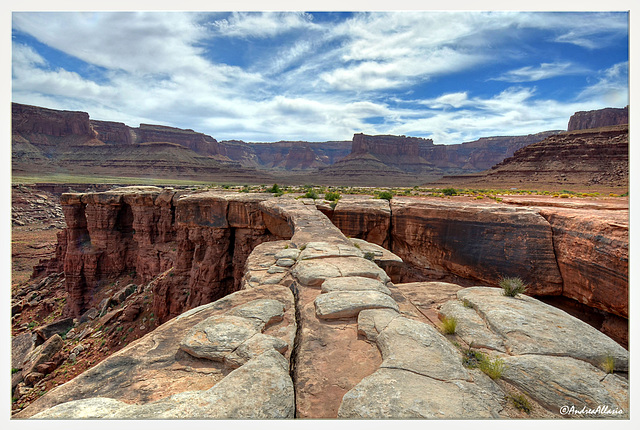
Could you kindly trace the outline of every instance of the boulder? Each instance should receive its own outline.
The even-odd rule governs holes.
[[[331,292],[319,295],[314,301],[317,318],[327,319],[348,318],[356,317],[361,310],[370,309],[388,308],[397,311],[399,310],[397,303],[388,295],[377,291],[363,290],[365,291],[341,291]]]

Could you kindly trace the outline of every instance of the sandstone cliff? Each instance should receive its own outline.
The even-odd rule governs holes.
[[[598,110],[577,112],[570,117],[567,130],[570,131],[603,127],[615,125],[621,125],[628,124],[628,106],[624,108],[607,108]]]
[[[536,202],[527,207],[478,203],[458,203],[433,199],[395,198],[391,201],[349,196],[332,208],[323,208],[329,219],[316,210],[305,215],[306,231],[311,231],[312,220],[322,215],[349,236],[384,246],[405,261],[400,265],[390,260],[385,266],[395,282],[436,279],[452,279],[467,285],[479,282],[496,286],[502,277],[517,276],[530,285],[530,293],[539,296],[562,296],[610,316],[597,327],[617,331],[616,338],[625,343],[626,334],[620,331],[628,312],[628,209],[599,210],[572,208],[570,204],[557,208]],[[288,197],[273,198],[268,194],[227,193],[216,191],[189,193],[151,187],[126,187],[102,193],[64,194],[61,201],[68,227],[59,237],[57,260],[41,265],[53,272],[63,263],[67,292],[66,315],[78,316],[91,307],[94,292],[104,281],[126,273],[133,273],[139,282],[147,282],[163,272],[168,274],[154,286],[153,310],[163,322],[188,309],[222,297],[240,288],[245,261],[255,246],[263,242],[291,238],[293,233],[288,206],[296,201]],[[576,237],[581,239],[579,257],[575,248]],[[376,257],[379,264],[385,259]]]
[[[552,136],[540,142],[530,145],[515,152],[513,156],[502,161],[486,171],[476,174],[460,176],[447,176],[433,183],[450,186],[487,188],[491,187],[529,189],[596,191],[612,191],[622,193],[628,191],[629,182],[629,143],[628,126],[621,125],[592,129],[571,131]]]
[[[59,419],[96,418],[126,419],[215,418],[238,419],[295,418],[389,419],[416,418],[462,419],[532,417],[509,406],[508,393],[527,395],[535,418],[562,418],[564,405],[591,409],[603,404],[618,411],[614,417],[629,417],[628,352],[602,333],[566,313],[528,296],[507,297],[495,288],[461,286],[439,282],[395,283],[361,248],[365,244],[348,239],[311,201],[209,192],[178,196],[170,190],[129,188],[110,192],[67,196],[65,214],[81,213],[83,201],[86,223],[76,222],[75,229],[88,231],[90,236],[75,235],[89,256],[102,247],[112,247],[114,256],[97,257],[112,267],[136,263],[132,257],[144,250],[145,260],[159,261],[151,250],[171,240],[168,212],[162,210],[175,206],[174,224],[182,275],[198,278],[208,270],[218,270],[219,249],[229,249],[229,238],[248,225],[274,236],[250,249],[243,267],[239,290],[209,304],[206,282],[187,292],[202,295],[196,300],[181,298],[182,310],[204,303],[172,319],[83,374],[41,397],[15,418]],[[390,217],[396,209],[406,222],[392,231],[392,241],[404,235],[409,243],[424,235],[433,247],[458,247],[463,256],[476,255],[474,276],[487,277],[483,265],[493,266],[502,258],[525,269],[531,263],[531,276],[542,270],[550,273],[545,282],[553,282],[553,233],[578,228],[570,223],[556,221],[554,230],[536,210],[513,207],[491,207],[481,204],[457,206],[458,221],[447,208],[416,202],[419,209],[410,214],[411,199],[404,199],[398,208],[392,203]],[[442,252],[425,258],[456,272],[461,257]],[[443,335],[439,318],[455,317],[459,324],[454,334]],[[478,360],[507,364],[498,375],[480,370]],[[435,231],[449,228],[453,241],[419,229],[424,222],[433,222]],[[186,278],[170,287],[177,299],[190,281]],[[163,300],[167,297],[152,283],[142,288]],[[138,224],[157,215],[159,231]],[[43,348],[26,354],[27,364],[39,358]],[[601,358],[611,356],[610,370],[603,370]],[[116,240],[130,245],[118,251]],[[53,335],[46,345],[61,341]],[[536,293],[547,294],[542,284]],[[603,277],[595,271],[583,275]],[[554,252],[567,252],[561,245]]]

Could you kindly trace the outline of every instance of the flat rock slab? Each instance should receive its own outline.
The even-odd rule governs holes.
[[[599,417],[618,418],[628,416],[629,406],[628,394],[629,390],[629,384],[625,379],[613,374],[607,374],[588,363],[568,357],[561,357],[530,355],[505,357],[506,368],[503,375],[504,379],[525,392],[541,404],[553,411],[562,413],[564,407],[574,408],[581,411],[584,407],[595,409],[599,406],[623,410],[623,414],[609,415],[603,414],[583,417]]]
[[[537,354],[563,356],[567,356],[599,365],[608,354],[615,359],[615,369],[619,371],[628,371],[628,352],[616,342],[598,330],[561,310],[528,296],[520,295],[514,298],[502,295],[502,290],[496,288],[472,287],[458,291],[459,300],[467,300],[495,334],[503,338],[509,355]]]
[[[501,392],[489,391],[478,385],[463,381],[443,381],[424,376],[403,369],[381,368],[366,378],[344,395],[337,418],[346,419],[405,419],[409,418],[444,419],[485,419],[497,418],[502,406],[500,402]]]
[[[285,310],[283,303],[277,300],[269,299],[258,299],[239,306],[232,309],[228,314],[229,315],[257,320],[261,326],[261,330],[270,325],[283,319]]]
[[[278,419],[293,418],[295,409],[293,385],[289,375],[288,362],[283,356],[275,351],[269,351],[255,358],[242,367],[233,371],[219,383],[209,390],[191,391],[176,394],[164,399],[140,405],[130,405],[113,399],[101,398],[91,398],[61,404],[32,417],[38,419],[68,419],[91,418],[120,419]]]
[[[330,257],[328,258],[305,260],[299,261],[292,269],[292,275],[297,278],[300,283],[306,286],[319,286],[326,280],[331,278],[357,276],[377,279],[385,283],[391,280],[384,271],[374,263],[363,258],[353,257]]]
[[[398,305],[389,295],[375,291],[338,291],[318,295],[314,302],[317,318],[327,319],[348,318],[356,317],[361,310],[370,309],[386,308],[398,311]]]
[[[340,291],[377,291],[384,294],[391,295],[391,293],[387,287],[380,281],[376,279],[354,276],[352,277],[348,277],[332,278],[324,281],[321,287],[321,292],[326,293]]]
[[[300,252],[298,259],[303,260],[318,258],[335,257],[346,257],[350,256],[355,257],[363,257],[364,253],[356,247],[339,243],[317,242],[308,242],[305,247],[305,249]]]
[[[470,380],[470,375],[462,365],[461,354],[433,326],[403,317],[398,317],[390,321],[377,337],[376,342],[381,352],[383,361],[380,367],[385,368],[403,369],[418,374],[441,380]]]

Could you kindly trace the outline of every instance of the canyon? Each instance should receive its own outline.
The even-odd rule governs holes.
[[[403,136],[354,134],[352,141],[251,143],[218,140],[193,130],[146,124],[133,128],[122,123],[92,120],[87,113],[60,111],[13,103],[12,174],[20,178],[51,178],[51,184],[13,185],[12,378],[14,419],[273,419],[296,418],[382,419],[423,418],[468,419],[591,417],[564,410],[606,407],[600,418],[629,417],[629,157],[628,108],[575,113],[565,131],[549,131],[526,136],[492,137],[455,145],[439,145],[428,139]],[[526,291],[509,298],[499,285],[514,277],[526,284]],[[108,178],[105,184],[69,183],[87,172]],[[140,183],[147,178],[154,186],[124,186],[115,179]],[[304,183],[334,187],[284,187]],[[28,280],[29,263],[40,257]]]
[[[22,177],[55,178],[61,175],[80,176],[88,171],[114,179],[122,177],[159,179],[169,183],[176,179],[216,182],[258,184],[262,183],[348,185],[370,186],[387,185],[417,185],[440,178],[444,175],[477,172],[487,169],[513,154],[516,150],[560,131],[550,131],[524,136],[509,136],[482,138],[476,141],[450,145],[434,144],[432,140],[403,136],[373,136],[357,133],[351,141],[246,143],[241,141],[219,141],[210,136],[191,130],[160,125],[142,124],[138,127],[131,127],[122,123],[90,119],[86,112],[63,111],[12,103],[12,175]]]
[[[628,411],[628,291],[628,204],[615,199],[568,200],[537,196],[512,196],[486,202],[463,198],[394,197],[390,201],[346,194],[332,207],[321,200],[219,190],[192,190],[151,187],[125,187],[102,192],[64,193],[60,199],[67,227],[59,233],[55,258],[42,263],[45,278],[57,283],[62,272],[66,299],[61,316],[72,322],[74,346],[99,338],[111,326],[141,326],[143,315],[156,317],[153,329],[68,382],[52,390],[16,414],[14,418],[378,418],[512,418],[529,416],[507,403],[508,395],[524,395],[530,400],[535,417],[562,417],[560,407],[571,402],[577,408],[606,404],[625,416]],[[38,357],[62,343],[54,328],[36,330],[44,343],[25,347],[20,372],[13,375],[17,387],[34,380],[34,369],[44,370]],[[502,377],[496,380],[464,361],[472,349],[507,363]],[[518,276],[530,286],[527,294],[512,298],[500,295],[500,278]],[[455,315],[459,327],[454,335],[443,334],[441,320]],[[613,357],[613,373],[601,370],[603,356]],[[578,387],[571,375],[579,375],[583,385]],[[117,287],[119,278],[132,285]]]

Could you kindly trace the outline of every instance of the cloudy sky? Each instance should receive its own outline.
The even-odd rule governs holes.
[[[12,13],[12,101],[44,107],[88,112],[92,119],[118,121],[134,127],[142,123],[162,124],[204,132],[219,140],[271,141],[286,140],[350,140],[354,133],[407,135],[433,138],[435,143],[453,144],[493,135],[516,135],[566,128],[569,117],[576,111],[628,105],[629,34],[628,13],[540,12],[360,12],[353,13],[259,12],[16,12]]]

